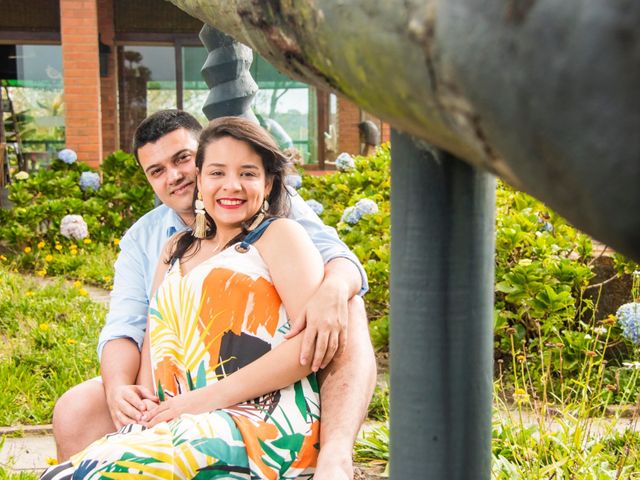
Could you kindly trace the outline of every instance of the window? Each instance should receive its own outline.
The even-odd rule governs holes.
[[[120,90],[120,117],[121,143],[122,147],[128,150],[131,144],[134,131],[139,123],[150,114],[163,109],[176,108],[177,104],[176,91],[176,75],[174,51],[174,46],[125,46],[120,48],[119,60]]]
[[[64,145],[64,115],[62,53],[60,45],[40,45],[14,44],[12,45],[0,45],[0,86],[3,102],[3,114],[8,156],[11,163],[19,162],[20,169],[35,168],[37,161],[45,161]]]
[[[203,46],[185,46],[177,42],[175,46],[126,46],[120,48],[121,82],[121,143],[123,148],[128,149],[136,126],[148,115],[163,108],[181,108],[195,116],[202,124],[208,121],[201,110],[209,94],[209,90],[200,72],[208,54]],[[254,99],[253,108],[265,126],[268,123],[282,147],[293,145],[299,150],[305,163],[316,162],[316,105],[315,90],[304,83],[292,80],[277,71],[259,55],[255,54],[251,70],[252,76],[259,86],[259,90]],[[180,68],[176,68],[177,57]]]

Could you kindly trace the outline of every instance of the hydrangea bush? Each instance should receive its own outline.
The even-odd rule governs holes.
[[[133,155],[122,152],[117,152],[107,157],[101,165],[101,173],[92,170],[82,162],[77,162],[77,155],[70,148],[59,152],[59,158],[48,167],[38,170],[22,180],[10,184],[8,197],[13,206],[10,210],[0,210],[0,247],[6,252],[20,252],[26,247],[32,248],[40,242],[50,245],[78,242],[87,237],[98,243],[112,245],[134,221],[154,206],[153,193]],[[78,235],[82,229],[74,230],[75,234],[63,235],[62,220],[68,215],[79,215],[86,225],[87,235]]]
[[[352,157],[345,154],[336,160],[337,166],[345,170],[321,176],[304,175],[302,185],[298,191],[308,204],[323,220],[326,224],[335,227],[343,240],[359,258],[368,274],[370,290],[365,297],[373,341],[377,348],[386,348],[388,340],[389,284],[390,241],[390,150],[389,145],[383,145],[370,157]]]

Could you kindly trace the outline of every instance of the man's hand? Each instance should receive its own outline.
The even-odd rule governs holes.
[[[107,402],[112,420],[118,430],[125,425],[133,423],[139,423],[143,414],[151,407],[151,404],[156,405],[159,400],[148,388],[136,385],[120,385],[107,392]]]
[[[300,356],[300,365],[307,365],[310,361],[314,372],[328,365],[336,353],[344,348],[347,338],[347,332],[349,289],[340,278],[325,276],[323,282],[308,302],[299,318],[294,319],[293,327],[284,337],[290,339],[304,330],[304,336]]]

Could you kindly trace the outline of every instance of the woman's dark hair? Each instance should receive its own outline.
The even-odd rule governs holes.
[[[284,155],[268,132],[253,122],[240,117],[221,117],[210,122],[208,126],[201,132],[195,162],[199,174],[201,174],[207,146],[215,141],[225,137],[230,137],[248,144],[261,159],[266,173],[266,181],[271,180],[272,184],[271,190],[267,198],[269,205],[265,218],[276,216],[284,216],[288,213],[290,202],[284,180],[289,164],[288,158]],[[189,230],[180,235],[167,263],[172,263],[177,259],[181,259],[193,244],[194,248],[190,255],[194,254],[199,250],[200,242]],[[254,222],[259,212],[243,222],[241,233],[232,239],[226,246],[239,242],[249,233],[248,227]],[[214,221],[206,211],[205,216],[207,223],[206,239],[212,238],[216,233],[216,226]],[[194,209],[198,191],[197,186],[194,192]]]

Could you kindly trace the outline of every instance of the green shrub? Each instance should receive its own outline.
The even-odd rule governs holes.
[[[9,187],[9,199],[14,207],[0,212],[0,236],[5,248],[15,253],[27,247],[34,248],[38,242],[68,246],[72,244],[81,245],[80,241],[67,239],[60,234],[60,222],[66,214],[81,215],[87,224],[90,238],[95,242],[109,244],[115,239],[119,239],[123,232],[143,214],[153,208],[153,193],[135,159],[132,155],[119,151],[106,158],[102,165],[102,185],[95,191],[89,188],[82,192],[79,181],[83,172],[92,171],[89,167],[80,162],[68,164],[56,159],[49,167],[34,172],[27,179],[14,181]]]
[[[321,176],[305,175],[299,193],[307,200],[313,199],[321,203],[325,210],[319,215],[326,224],[336,228],[341,238],[359,258],[367,272],[370,290],[365,297],[369,317],[371,321],[371,331],[374,344],[377,348],[385,348],[388,344],[389,278],[390,250],[390,149],[388,144],[380,147],[373,156],[365,157],[355,157],[355,169],[347,172],[338,172]],[[354,206],[360,199],[368,199],[374,201],[379,209],[377,213],[365,215],[354,225],[340,221],[346,208]]]
[[[119,151],[107,157],[101,165],[101,186],[96,190],[89,188],[83,191],[80,186],[81,173],[92,171],[89,167],[79,162],[68,164],[56,159],[50,167],[38,170],[25,179],[16,179],[9,187],[9,199],[13,205],[12,209],[0,210],[0,252],[12,257],[14,268],[24,271],[32,271],[39,275],[63,275],[69,278],[77,278],[106,287],[110,286],[118,241],[129,226],[145,213],[154,207],[153,192],[133,155]],[[83,239],[68,239],[60,233],[61,220],[68,214],[81,215],[87,225],[88,237]]]

